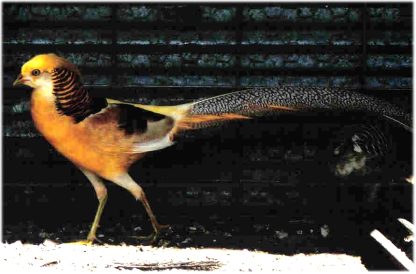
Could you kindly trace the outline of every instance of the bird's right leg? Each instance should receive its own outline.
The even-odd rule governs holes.
[[[78,241],[74,244],[82,244],[91,245],[95,240],[99,240],[96,237],[96,233],[103,210],[107,200],[108,195],[107,194],[107,190],[101,178],[89,171],[79,168],[89,180],[94,188],[99,203],[94,220],[92,224],[86,240]]]
[[[150,242],[154,242],[159,234],[161,230],[169,227],[169,225],[163,225],[158,222],[152,210],[144,192],[142,188],[126,173],[112,180],[116,184],[128,190],[135,198],[141,202],[145,209],[149,217],[154,231],[151,235],[142,237],[134,237],[140,239],[150,240]]]

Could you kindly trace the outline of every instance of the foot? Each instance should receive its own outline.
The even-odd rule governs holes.
[[[85,240],[81,240],[72,242],[65,243],[63,244],[72,245],[79,245],[92,246],[95,241],[100,242],[98,243],[102,243],[103,242],[95,237],[89,237]]]
[[[132,238],[139,239],[137,240],[149,242],[149,244],[153,244],[157,239],[161,231],[166,229],[170,227],[170,225],[162,225],[158,224],[154,230],[150,235],[146,236],[132,236]]]
[[[89,240],[81,240],[72,242],[64,243],[66,245],[80,245],[91,246],[93,243],[93,241]]]

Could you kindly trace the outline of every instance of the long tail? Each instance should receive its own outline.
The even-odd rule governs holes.
[[[175,106],[164,107],[156,106],[146,106],[140,105],[140,107],[156,112],[174,117],[177,122],[179,128],[194,128],[206,124],[214,123],[219,121],[237,119],[247,119],[251,117],[271,111],[294,111],[325,110],[360,111],[372,113],[383,116],[411,131],[411,115],[400,108],[386,101],[349,90],[338,88],[312,87],[299,87],[284,86],[273,88],[257,88],[238,91],[197,101],[192,103]]]

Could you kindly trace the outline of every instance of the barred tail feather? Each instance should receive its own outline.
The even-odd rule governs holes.
[[[407,130],[411,132],[412,132],[412,122],[409,114],[404,117],[403,121],[401,121],[395,118],[388,115],[384,115],[385,118],[401,126]]]
[[[407,129],[411,130],[411,122],[410,115],[398,107],[386,101],[356,92],[349,90],[338,88],[314,87],[299,87],[284,86],[273,88],[257,88],[239,91],[234,92],[205,99],[186,105],[186,114],[181,117],[180,121],[187,121],[188,126],[191,122],[200,123],[205,123],[216,120],[223,120],[239,118],[244,119],[254,115],[258,115],[268,111],[303,111],[320,109],[327,110],[362,111],[380,115],[398,123]],[[238,115],[242,116],[232,116],[231,114]]]
[[[386,101],[350,90],[339,88],[313,87],[300,87],[283,86],[274,88],[256,88],[233,92],[205,99],[191,103],[174,106],[155,106],[151,105],[131,104],[137,107],[171,117],[176,121],[176,130],[181,129],[190,129],[216,125],[225,121],[240,119],[248,119],[253,116],[262,115],[267,112],[292,112],[297,111],[326,110],[359,111],[371,113],[383,116],[410,131],[412,126],[411,114],[407,113],[400,108]],[[110,99],[106,99],[108,103],[122,103],[122,102]]]

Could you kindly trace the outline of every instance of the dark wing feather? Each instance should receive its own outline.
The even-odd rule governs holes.
[[[149,111],[130,105],[126,104],[117,104],[112,107],[116,108],[119,113],[118,122],[119,128],[124,130],[129,135],[137,133],[145,133],[148,128],[148,122],[155,122],[167,118],[166,116]]]

